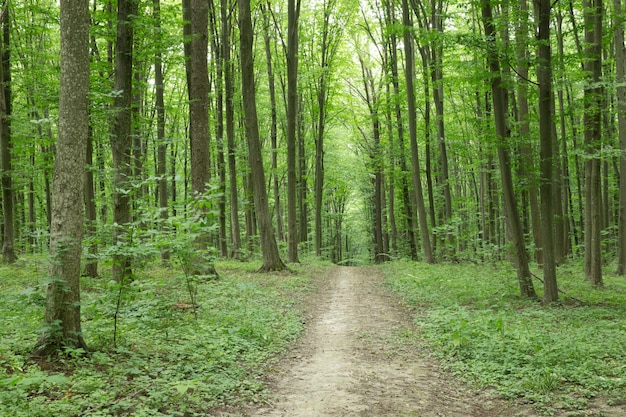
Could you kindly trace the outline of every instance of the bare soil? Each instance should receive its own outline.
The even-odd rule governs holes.
[[[440,369],[416,334],[409,312],[397,297],[390,294],[381,286],[383,279],[375,268],[335,267],[316,282],[318,288],[307,309],[307,328],[299,343],[278,362],[268,377],[270,396],[267,405],[215,411],[212,415],[220,417],[434,417],[528,417],[536,415],[530,407],[502,400],[490,392],[473,390]]]

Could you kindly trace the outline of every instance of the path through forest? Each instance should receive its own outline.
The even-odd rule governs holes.
[[[422,417],[468,417],[531,416],[530,412],[516,408],[484,392],[472,392],[462,384],[439,370],[422,346],[406,336],[415,333],[408,311],[399,299],[387,293],[381,286],[383,279],[375,268],[335,267],[324,277],[319,277],[319,288],[309,310],[307,329],[301,341],[277,365],[269,379],[271,400],[269,404],[259,409],[221,411],[217,416],[276,417],[352,417],[358,416],[387,417],[417,416]]]

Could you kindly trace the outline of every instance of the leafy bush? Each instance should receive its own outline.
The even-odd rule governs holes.
[[[197,320],[191,310],[187,284],[180,270],[149,266],[125,288],[118,314],[118,331],[117,348],[113,349],[113,316],[117,308],[118,283],[106,278],[83,278],[82,310],[84,336],[93,353],[69,352],[52,362],[29,360],[29,351],[35,344],[43,316],[45,289],[35,281],[37,276],[45,276],[45,261],[31,259],[28,266],[0,266],[0,415],[23,416],[182,416],[205,415],[208,408],[221,404],[262,397],[263,386],[259,377],[275,355],[297,336],[303,326],[297,306],[308,289],[308,277],[293,274],[263,275],[250,272],[257,266],[238,263],[219,263],[220,280],[196,281]]]
[[[388,278],[388,285],[415,307],[419,306],[415,320],[436,355],[454,374],[481,387],[492,387],[506,397],[525,397],[547,411],[554,406],[568,409],[583,407],[586,399],[601,394],[614,398],[624,398],[626,394],[626,363],[622,360],[626,347],[626,283],[619,277],[605,276],[606,289],[593,289],[582,277],[582,267],[562,267],[558,276],[560,286],[575,298],[587,301],[584,305],[564,295],[560,305],[547,307],[518,297],[518,290],[514,272],[506,265],[431,265],[402,262],[396,262],[382,267]]]

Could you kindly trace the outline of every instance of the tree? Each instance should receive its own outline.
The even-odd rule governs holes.
[[[429,263],[434,263],[435,260],[430,240],[430,235],[426,217],[426,210],[423,195],[417,141],[417,130],[414,79],[415,66],[414,61],[414,49],[413,40],[411,32],[412,24],[407,0],[403,0],[402,3],[404,34],[404,40],[406,67],[405,74],[408,108],[407,106],[412,163],[412,175],[415,198],[418,208],[418,218],[424,255],[424,260]]]
[[[47,298],[45,314],[45,331],[33,353],[38,356],[46,356],[66,348],[87,349],[81,332],[80,297],[80,273],[81,241],[83,229],[83,201],[86,145],[88,133],[89,51],[89,18],[88,3],[84,1],[61,0],[61,63],[57,154],[54,171],[50,247],[50,282],[47,289]]]
[[[240,39],[240,52],[243,104],[248,151],[254,201],[263,255],[263,265],[260,270],[267,272],[286,269],[279,254],[269,212],[262,155],[259,137],[254,74],[253,41],[253,34],[250,5],[250,0],[238,0]]]
[[[553,221],[554,214],[553,203],[553,165],[554,167],[552,129],[553,125],[552,88],[552,65],[550,39],[550,22],[551,0],[541,0],[536,4],[537,8],[538,43],[537,60],[537,77],[539,85],[539,120],[540,142],[540,163],[541,181],[540,185],[542,224],[544,290],[543,302],[547,303],[558,301],[558,291],[556,275],[556,263]]]
[[[521,295],[528,298],[537,298],[532,281],[524,242],[524,238],[512,181],[511,164],[507,142],[508,132],[506,121],[505,87],[502,80],[496,41],[496,33],[490,0],[481,0],[482,15],[487,45],[487,60],[489,68],[493,110],[496,132],[496,137],[505,211],[513,246],[514,258],[517,264],[517,272]]]
[[[601,84],[602,68],[602,0],[584,0],[585,34],[585,60],[583,66],[587,74],[587,81],[584,91],[584,129],[585,145],[588,156],[585,164],[585,275],[587,279],[597,286],[603,286],[602,273],[601,222],[601,161],[597,154],[601,148],[602,102],[603,89]]]
[[[8,0],[5,0],[0,17],[0,24],[2,35],[2,41],[0,45],[0,157],[0,170],[2,174],[1,182],[2,186],[2,203],[4,222],[3,233],[2,256],[3,262],[12,263],[17,259],[14,246],[14,201],[12,155],[11,125],[12,101],[10,53],[10,24]]]
[[[298,115],[298,46],[299,40],[298,33],[299,19],[301,0],[288,0],[288,39],[287,62],[287,155],[287,200],[288,232],[288,262],[298,262],[298,242],[299,242],[296,204],[297,200],[296,155],[296,135]]]
[[[618,258],[617,273],[620,275],[626,275],[626,174],[626,132],[626,51],[624,45],[624,23],[622,17],[622,5],[621,0],[614,0],[614,12],[615,16],[614,29],[614,37],[616,69],[615,75],[617,102],[618,132],[620,148],[622,150],[622,154],[619,159],[620,165],[620,179],[619,183],[620,191],[618,229]]]
[[[113,240],[122,247],[121,252],[114,254],[113,265],[113,278],[120,282],[131,277],[132,273],[130,256],[123,253],[123,249],[130,239],[128,229],[131,222],[131,191],[132,167],[131,163],[132,141],[132,115],[131,111],[132,95],[132,86],[133,50],[134,34],[132,22],[138,12],[137,0],[118,0],[117,29],[115,48],[115,88],[116,94],[114,100],[115,117],[113,122],[111,142],[114,168],[114,215]]]

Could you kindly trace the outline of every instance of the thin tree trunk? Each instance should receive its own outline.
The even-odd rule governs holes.
[[[260,234],[263,259],[262,271],[269,271],[284,270],[285,266],[280,258],[271,222],[265,185],[265,179],[258,127],[258,119],[256,105],[253,54],[253,33],[250,6],[250,0],[238,0],[239,12],[240,44],[242,88],[246,135],[248,143],[249,159],[254,200]]]
[[[288,0],[288,39],[287,62],[287,171],[287,187],[288,235],[288,262],[299,262],[298,257],[298,243],[301,239],[298,235],[297,206],[296,146],[296,134],[298,115],[298,45],[299,41],[298,28],[301,0]]]
[[[491,78],[491,88],[493,104],[493,110],[496,129],[498,153],[502,183],[502,189],[506,216],[512,240],[515,260],[517,264],[517,272],[521,295],[528,298],[537,298],[533,285],[525,249],[523,232],[514,192],[509,152],[506,140],[509,136],[506,124],[505,88],[502,82],[499,59],[497,53],[496,36],[490,0],[481,0],[483,22],[487,39],[487,57]]]
[[[556,275],[555,233],[553,227],[554,210],[553,205],[554,200],[553,193],[553,167],[555,163],[553,152],[553,116],[552,71],[550,37],[550,20],[551,0],[540,0],[536,5],[536,11],[538,27],[537,76],[539,84],[539,122],[540,144],[540,181],[542,228],[542,236],[544,259],[543,267],[544,283],[544,291],[543,302],[547,304],[558,300],[558,291]]]
[[[424,204],[419,161],[417,142],[417,133],[414,82],[414,73],[415,69],[414,60],[414,48],[412,36],[409,29],[412,25],[409,13],[408,0],[403,0],[402,5],[403,12],[404,40],[406,67],[405,73],[407,92],[409,129],[412,159],[413,182],[415,198],[418,209],[418,217],[425,262],[434,263],[435,261],[430,240],[430,235],[426,218],[426,209]]]
[[[618,254],[617,275],[626,275],[626,87],[624,84],[626,81],[626,51],[624,47],[624,25],[622,17],[622,5],[621,0],[614,0],[614,10],[615,16],[613,24],[614,26],[614,40],[615,50],[616,72],[615,78],[617,94],[617,103],[618,131],[620,147],[622,153],[619,159],[620,172],[619,191],[620,189],[619,206],[618,231]]]
[[[157,115],[157,166],[158,188],[159,204],[161,224],[161,230],[167,231],[166,223],[169,216],[168,209],[167,164],[167,145],[165,135],[165,119],[164,86],[163,69],[161,48],[157,47],[155,53],[154,69],[155,71],[155,103]],[[155,21],[155,29],[157,38],[160,46],[161,36],[161,23],[160,0],[153,0],[153,10]],[[161,251],[161,259],[163,263],[168,263],[171,256],[170,250],[164,247]]]

